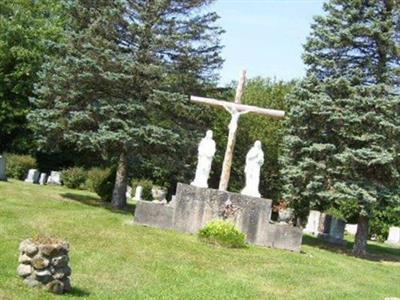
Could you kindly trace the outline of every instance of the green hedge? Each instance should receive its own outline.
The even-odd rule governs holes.
[[[23,180],[25,179],[28,173],[29,169],[33,169],[37,168],[37,163],[35,158],[29,155],[5,154],[6,160],[6,171],[7,177],[16,179]]]
[[[246,247],[246,235],[238,230],[231,222],[223,220],[214,220],[209,223],[203,228],[199,231],[198,235],[201,241],[208,243],[215,244],[225,247],[234,248],[241,248]]]
[[[153,182],[151,180],[143,179],[132,179],[131,184],[131,186],[134,194],[135,191],[137,186],[141,186],[143,187],[142,198],[144,200],[150,201],[153,200],[152,191],[153,186]]]
[[[98,194],[103,201],[111,202],[112,196],[115,180],[115,169],[111,168],[92,168],[87,172],[87,176],[86,185],[87,189]]]
[[[87,176],[87,170],[86,172],[83,168],[77,167],[73,167],[62,171],[61,175],[63,183],[66,187],[74,189],[84,189]]]

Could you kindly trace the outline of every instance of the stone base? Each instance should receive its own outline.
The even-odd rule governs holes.
[[[174,207],[167,204],[164,204],[141,200],[137,200],[136,205],[135,213],[134,222],[138,224],[154,227],[166,229],[174,229],[173,225]]]
[[[345,246],[347,245],[347,241],[339,238],[336,238],[328,234],[322,234],[321,233],[317,235],[317,237],[332,244],[341,246]]]
[[[275,224],[271,223],[267,228],[267,232],[265,233],[264,238],[261,242],[256,245],[264,246],[281,249],[284,249],[296,252],[300,252],[301,248],[303,233],[301,228],[297,227],[287,224]]]
[[[259,198],[228,192],[205,188],[196,187],[189,185],[178,183],[174,204],[163,204],[144,201],[138,201],[136,207],[134,222],[139,224],[168,229],[174,229],[183,232],[195,234],[209,222],[215,219],[227,219],[233,222],[238,229],[245,233],[249,243],[269,247],[285,249],[298,252],[300,249],[302,238],[302,229],[285,224],[274,224],[270,222],[272,200]]]

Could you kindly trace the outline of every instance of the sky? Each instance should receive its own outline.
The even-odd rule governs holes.
[[[302,46],[310,32],[310,26],[313,20],[313,16],[322,14],[323,0],[217,0],[211,8],[218,13],[221,18],[218,24],[227,31],[222,37],[223,50],[222,55],[225,60],[221,73],[220,85],[223,85],[239,78],[242,69],[246,69],[249,78],[259,76],[275,78],[279,80],[289,80],[302,77],[305,73],[305,67],[301,58],[303,50]]]

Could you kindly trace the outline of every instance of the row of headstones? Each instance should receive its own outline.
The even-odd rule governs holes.
[[[324,239],[332,243],[339,244],[345,244],[344,235],[345,230],[350,234],[355,235],[357,231],[357,224],[347,224],[342,220],[336,218],[332,216],[320,212],[315,210],[311,210],[309,215],[307,224],[303,231],[303,232],[308,233],[313,235]],[[400,227],[390,227],[388,238],[386,242],[390,244],[400,245]]]
[[[51,184],[60,185],[62,184],[61,177],[61,172],[55,171],[51,171],[49,177],[47,173],[40,173],[39,170],[35,169],[30,169],[27,176],[25,180],[25,182],[32,183],[37,183],[42,185],[47,184]]]
[[[152,192],[153,202],[158,202],[164,204],[168,203],[167,202],[166,195],[167,197],[167,190],[164,188],[156,186],[152,186]],[[139,186],[136,187],[135,191],[135,195],[132,197],[132,188],[128,186],[126,196],[128,199],[133,198],[135,200],[147,200],[142,198],[143,196],[143,187],[139,185]]]
[[[344,235],[345,227],[346,223],[342,220],[336,218],[332,216],[315,210],[311,210],[308,219],[306,227],[303,230],[304,233],[308,233],[328,241],[329,242],[335,244],[343,245],[347,242],[344,239]]]

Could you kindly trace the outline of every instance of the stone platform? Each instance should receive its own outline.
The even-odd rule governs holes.
[[[205,188],[200,188],[180,183],[178,183],[175,201],[165,204],[143,201],[138,201],[135,213],[134,223],[155,227],[167,229],[172,229],[184,232],[195,234],[209,222],[215,219],[227,219],[233,222],[237,228],[246,234],[248,243],[257,245],[290,250],[299,252],[302,240],[302,229],[285,224],[278,224],[270,222],[271,212],[272,200],[259,198],[228,192]]]

